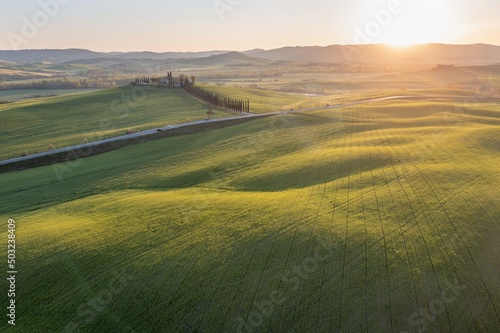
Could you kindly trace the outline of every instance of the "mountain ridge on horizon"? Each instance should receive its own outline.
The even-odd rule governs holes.
[[[418,44],[405,47],[398,47],[382,44],[344,45],[336,44],[325,46],[286,46],[269,50],[258,48],[245,51],[217,50],[205,51],[171,52],[137,51],[123,52],[119,51],[109,52],[99,52],[81,48],[61,49],[35,49],[13,50],[0,50],[0,60],[7,61],[29,63],[41,63],[45,62],[58,63],[80,60],[90,60],[100,58],[109,58],[127,60],[149,59],[153,60],[192,59],[198,59],[231,53],[243,54],[251,57],[274,61],[333,63],[347,63],[351,62],[374,63],[400,63],[423,64],[448,63],[461,65],[466,64],[494,64],[500,62],[500,46],[482,43],[470,44],[454,44],[430,43],[428,44]]]

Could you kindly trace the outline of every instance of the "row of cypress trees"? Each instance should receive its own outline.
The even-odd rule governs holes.
[[[248,99],[236,99],[220,95],[216,93],[207,90],[193,84],[185,85],[184,84],[183,89],[190,94],[207,102],[215,106],[228,110],[238,112],[250,112],[250,103]]]

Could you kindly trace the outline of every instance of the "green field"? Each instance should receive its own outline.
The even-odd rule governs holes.
[[[336,96],[309,96],[302,94],[295,94],[279,92],[270,90],[243,88],[227,86],[218,86],[206,84],[199,84],[199,86],[211,91],[215,92],[224,96],[232,96],[232,98],[243,99],[250,99],[250,111],[254,113],[265,113],[275,111],[281,111],[293,109],[299,109],[318,108],[323,107],[328,104],[333,104],[336,100]]]
[[[365,95],[375,92],[384,93],[390,92],[397,95],[406,94],[418,91],[423,93],[427,90],[432,95],[444,90],[460,90],[468,94],[474,94],[481,95],[486,92],[488,87],[497,87],[500,82],[500,71],[498,66],[473,67],[461,67],[452,71],[438,71],[427,68],[407,68],[402,72],[365,71],[355,72],[325,72],[327,68],[320,72],[318,68],[306,67],[300,69],[291,67],[287,69],[282,68],[283,73],[279,76],[264,78],[243,78],[212,80],[206,80],[212,84],[224,84],[224,87],[239,88],[248,88],[252,86],[263,89],[300,95],[306,95],[334,96],[338,98],[365,98]],[[484,90],[479,94],[478,89]]]
[[[107,137],[112,137],[126,134],[129,129],[136,131],[191,121],[204,119],[209,105],[193,99],[181,90],[154,89],[149,90],[127,86],[86,94],[40,98],[0,105],[0,159],[4,159],[19,156],[24,153],[30,154],[83,143],[88,140],[90,142]],[[215,111],[213,118],[232,117],[231,113]]]
[[[345,108],[276,116],[210,132],[158,140],[66,164],[0,175],[0,220],[17,220],[18,318],[15,329],[1,322],[2,332],[63,332],[78,328],[83,332],[414,332],[496,332],[500,324],[499,240],[500,124],[500,105],[492,103],[388,101]],[[158,103],[149,116],[149,123],[161,122]],[[82,109],[82,122],[98,101]],[[14,142],[2,143],[3,154]],[[268,101],[272,107],[282,105],[281,101]],[[0,293],[6,294],[6,283],[2,283]],[[6,240],[6,226],[0,234]]]
[[[0,90],[0,101],[15,102],[23,101],[27,99],[38,98],[43,97],[47,97],[55,95],[59,96],[64,95],[79,94],[93,92],[100,90],[101,89],[46,89],[42,90],[36,89],[26,89],[22,90]]]

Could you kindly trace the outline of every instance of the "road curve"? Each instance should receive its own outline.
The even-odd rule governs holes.
[[[126,135],[105,139],[89,143],[62,148],[45,152],[38,153],[26,156],[23,156],[0,161],[0,166],[8,165],[14,163],[20,162],[51,155],[59,153],[70,152],[74,150],[83,149],[97,146],[102,144],[141,137],[146,137],[155,134],[160,130],[165,131],[197,125],[202,123],[213,122],[223,122],[233,120],[238,117],[232,117],[228,118],[222,118],[207,120],[203,120],[173,125]],[[403,99],[401,100],[411,100],[447,99],[457,99],[472,98],[468,96],[390,96],[379,98],[333,105],[317,108],[283,111],[277,111],[259,114],[245,113],[240,117],[251,118],[267,117],[275,115],[297,113],[320,110],[341,108],[355,105],[372,103],[380,101]],[[481,98],[479,99],[492,100],[500,100],[500,98]]]

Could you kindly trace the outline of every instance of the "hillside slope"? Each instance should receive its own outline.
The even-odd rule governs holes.
[[[480,103],[473,109],[449,102],[411,102],[405,101],[273,117],[207,133],[156,141],[68,164],[2,175],[0,219],[14,218],[17,224],[20,313],[16,329],[0,325],[3,332],[54,332],[79,328],[83,332],[337,332],[496,332],[500,324],[499,244],[500,108],[495,104]],[[6,284],[1,284],[0,293],[5,293]],[[56,172],[64,172],[60,183]],[[0,234],[6,240],[5,228]]]
[[[50,97],[0,105],[0,122],[3,126],[0,130],[0,159],[20,156],[23,152],[30,154],[49,150],[49,147],[60,148],[83,143],[85,140],[96,141],[101,138],[123,135],[129,130],[137,131],[195,120],[200,120],[204,118],[209,105],[193,98],[182,90],[134,88],[130,85],[91,93],[66,96]],[[217,118],[234,116],[232,114],[215,110],[213,117]]]
[[[397,48],[386,45],[376,44],[368,45],[331,45],[322,47],[318,46],[305,46],[285,47],[267,50],[259,49],[250,50],[243,53],[249,56],[275,61],[320,62],[332,63],[345,61],[374,63],[387,62],[428,64],[441,63],[470,64],[491,64],[500,62],[500,46],[484,44],[455,45],[449,44],[428,44],[416,45],[405,48]],[[102,58],[118,58],[124,60],[137,60],[200,59],[235,52],[218,50],[201,52],[166,52],[162,53],[150,52],[113,52],[107,53],[90,51],[83,49],[62,49],[60,50],[0,50],[0,60],[12,61],[22,63],[40,63],[44,62],[57,63],[79,60],[86,60]]]
[[[287,47],[270,50],[251,50],[247,54],[253,56],[276,61],[283,60],[302,62],[323,62],[327,63],[344,62],[387,63],[430,64],[450,63],[459,65],[468,64],[476,64],[481,65],[498,63],[500,60],[500,46],[482,44],[464,45],[434,44],[427,44],[410,46],[405,48],[396,48],[388,45],[376,44],[368,45],[334,45],[322,47],[317,46],[297,47]]]

